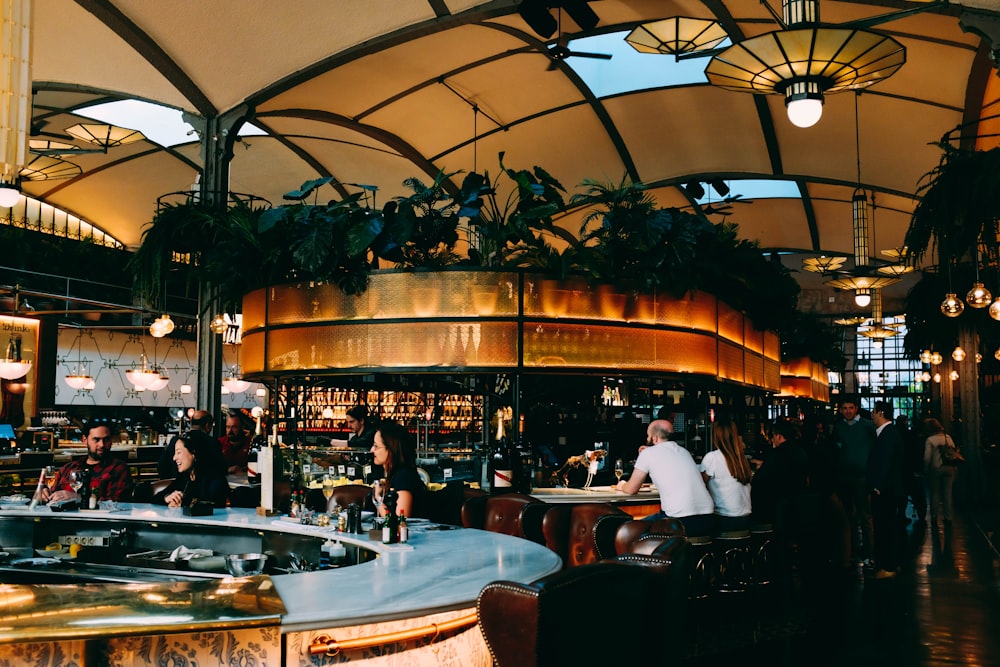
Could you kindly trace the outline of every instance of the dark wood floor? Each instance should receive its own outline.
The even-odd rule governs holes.
[[[981,506],[962,508],[952,525],[907,525],[908,550],[901,574],[894,579],[874,580],[858,566],[839,573],[825,572],[811,587],[798,581],[790,598],[769,612],[760,613],[760,607],[740,610],[740,622],[728,622],[724,614],[715,618],[708,631],[692,632],[684,667],[796,666],[909,667],[1000,666],[1000,521],[1000,503],[990,502]]]

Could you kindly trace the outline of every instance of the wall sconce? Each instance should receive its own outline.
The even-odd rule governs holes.
[[[22,347],[22,338],[20,334],[14,333],[10,336],[6,351],[5,357],[0,363],[0,378],[11,380],[16,380],[26,376],[31,368],[31,362],[23,360],[21,355]]]

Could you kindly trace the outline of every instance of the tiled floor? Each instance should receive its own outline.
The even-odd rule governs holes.
[[[911,667],[1000,666],[1000,555],[994,545],[1000,546],[1000,505],[993,504],[961,511],[951,526],[909,525],[906,530],[909,550],[900,576],[886,580],[867,579],[860,567],[841,573],[824,572],[811,591],[797,585],[792,601],[769,613],[761,613],[761,607],[748,606],[738,611],[741,622],[730,622],[718,617],[709,632],[692,633],[685,667],[737,667],[754,665],[781,666]]]

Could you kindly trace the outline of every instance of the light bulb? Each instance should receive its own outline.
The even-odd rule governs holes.
[[[228,328],[224,315],[220,313],[215,316],[210,323],[209,327],[212,332],[218,334],[223,334]]]
[[[920,362],[925,364],[929,364],[931,360],[932,355],[930,350],[924,350],[919,357]]]
[[[985,308],[991,304],[992,298],[991,292],[986,288],[982,282],[976,281],[966,296],[966,300],[971,308]]]
[[[945,299],[940,306],[941,312],[948,317],[958,317],[964,310],[965,306],[961,299],[957,297],[956,293],[948,293]]]
[[[951,355],[956,362],[960,362],[964,360],[966,356],[966,352],[964,350],[961,346],[957,346],[953,351]]]
[[[924,382],[929,382],[931,379],[931,375],[929,372],[925,371],[921,374],[921,380]]]
[[[952,381],[956,381],[960,378],[958,371],[954,370],[952,370],[949,375],[949,376]]]
[[[931,359],[930,363],[933,365],[940,365],[943,361],[943,357],[940,353],[935,351],[931,355]]]
[[[940,373],[935,373],[933,376],[933,380],[936,384],[941,382],[941,377],[942,377]]]
[[[822,116],[823,110],[823,103],[822,99],[814,99],[808,98],[792,100],[787,103],[786,113],[790,122],[797,127],[804,128],[812,127],[819,121]]]

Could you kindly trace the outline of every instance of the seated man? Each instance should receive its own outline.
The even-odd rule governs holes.
[[[40,501],[44,502],[79,499],[80,495],[72,488],[72,473],[89,472],[91,494],[99,500],[120,500],[130,498],[134,484],[128,466],[123,462],[111,454],[112,430],[105,422],[92,422],[84,427],[83,440],[88,453],[65,464],[56,474],[56,478],[51,490],[46,486],[42,485]]]
[[[636,460],[633,472],[628,481],[619,482],[618,488],[631,496],[638,492],[648,475],[660,493],[661,512],[645,518],[651,520],[669,517],[679,519],[684,525],[688,536],[712,534],[715,525],[713,501],[699,470],[690,453],[683,447],[668,438],[674,433],[670,421],[657,419],[650,423],[647,429],[647,442],[651,445],[643,448]]]
[[[222,455],[226,462],[229,473],[237,473],[246,472],[251,440],[250,432],[244,426],[239,413],[233,412],[228,415],[225,425],[225,434],[219,438]]]

